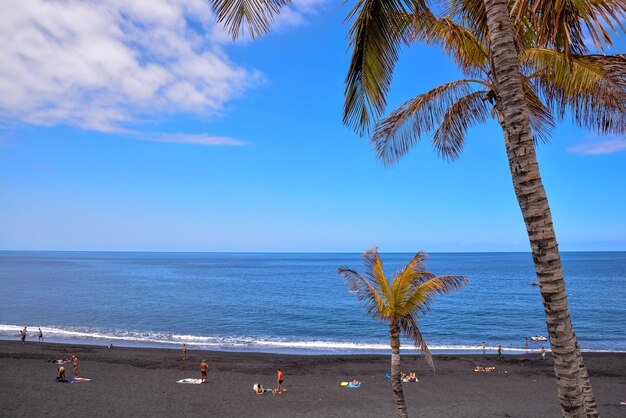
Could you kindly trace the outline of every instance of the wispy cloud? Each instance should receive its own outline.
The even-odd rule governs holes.
[[[566,148],[568,152],[591,155],[608,154],[626,150],[626,138],[616,138],[618,139],[613,139],[601,141],[585,143]]]
[[[83,0],[19,0],[3,6],[0,29],[0,120],[48,126],[64,124],[106,132],[122,132],[137,121],[170,115],[185,114],[207,117],[222,113],[229,102],[257,84],[263,76],[257,71],[242,66],[230,60],[224,47],[229,41],[217,24],[206,0],[109,0],[102,2]],[[301,24],[303,14],[321,0],[301,0],[303,6],[290,9],[292,13],[283,23],[291,26]],[[210,143],[210,137],[190,135],[176,142]],[[213,138],[218,142],[237,141],[227,138]]]
[[[172,134],[142,135],[143,139],[155,141],[159,142],[178,143],[211,146],[219,145],[226,146],[238,146],[247,145],[248,142],[224,136],[215,136],[200,134],[183,134],[176,133]]]

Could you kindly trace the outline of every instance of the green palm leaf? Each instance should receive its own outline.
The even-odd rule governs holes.
[[[412,35],[414,40],[419,40],[431,45],[439,46],[443,51],[451,56],[465,74],[472,77],[476,76],[485,70],[488,65],[488,61],[489,53],[484,41],[482,40],[467,28],[459,24],[452,19],[446,17],[438,18],[429,11],[413,15],[413,31]]]
[[[626,57],[622,55],[607,56],[603,55],[572,55],[568,57],[555,51],[547,49],[534,48],[525,50],[520,57],[526,66],[534,68],[537,87],[560,120],[570,111],[575,124],[602,134],[614,134],[623,135],[626,131]]]
[[[247,33],[254,39],[259,37],[269,32],[270,27],[273,22],[275,17],[283,7],[291,3],[291,0],[211,0],[210,3],[214,12],[215,12],[217,21],[223,23],[226,28],[234,39]]]
[[[432,355],[426,343],[415,319],[413,315],[407,315],[401,319],[400,324],[401,331],[410,339],[412,340],[415,346],[419,351],[422,357],[433,370],[435,369],[435,366]]]
[[[354,270],[344,266],[339,268],[337,272],[345,279],[350,291],[355,294],[358,300],[364,302],[367,311],[370,316],[380,318],[384,318],[388,317],[388,312],[387,305],[381,296],[376,290],[374,286],[364,277]]]
[[[349,34],[349,44],[353,50],[350,64],[345,83],[345,99],[343,119],[344,123],[354,129],[360,134],[367,134],[373,118],[379,116],[385,109],[387,95],[401,44],[408,40],[410,23],[401,17],[423,5],[422,0],[358,0],[345,21],[353,20]]]
[[[453,160],[458,158],[462,151],[466,134],[469,128],[478,123],[486,122],[489,117],[489,111],[484,99],[487,93],[484,89],[469,94],[461,98],[451,105],[443,118],[433,137],[433,146],[441,158],[446,159]]]
[[[584,42],[586,31],[597,49],[601,50],[606,46],[611,46],[612,40],[609,33],[617,28],[624,30],[622,21],[626,15],[626,1],[622,0],[516,0],[512,7],[512,13],[518,22],[530,16],[538,21],[533,26],[537,29],[539,45],[552,45],[561,51],[565,51],[568,55],[572,52],[578,54],[587,52],[588,49]]]
[[[362,256],[364,264],[366,268],[367,275],[372,281],[374,283],[384,299],[388,301],[392,298],[389,284],[384,274],[382,262],[376,247],[375,247],[364,252]]]
[[[470,83],[476,82],[483,83],[478,80],[459,80],[452,82],[446,83],[416,97],[406,102],[384,119],[377,125],[371,140],[376,154],[385,164],[390,165],[394,164],[416,144],[422,134],[426,134],[439,126],[446,116],[451,106],[464,97],[473,93]]]

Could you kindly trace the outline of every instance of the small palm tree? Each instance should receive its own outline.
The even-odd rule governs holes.
[[[426,271],[423,263],[427,256],[425,252],[419,252],[404,268],[397,272],[391,283],[386,279],[377,247],[363,252],[363,258],[366,269],[366,277],[345,266],[338,269],[338,273],[346,279],[350,291],[356,294],[359,300],[363,302],[369,315],[386,323],[390,332],[391,358],[391,380],[399,417],[407,417],[406,406],[400,376],[400,337],[401,333],[413,341],[430,366],[434,368],[432,356],[419,329],[417,320],[428,311],[432,302],[437,294],[446,294],[460,288],[470,281],[464,276],[436,276]]]

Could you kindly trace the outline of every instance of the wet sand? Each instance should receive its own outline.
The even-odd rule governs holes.
[[[180,350],[133,348],[69,345],[29,342],[24,346],[17,341],[0,341],[0,417],[102,417],[190,417],[194,416],[235,417],[395,417],[394,402],[389,380],[384,378],[389,369],[389,357],[377,355],[312,356],[198,351],[190,347],[188,361],[182,361]],[[409,415],[416,417],[560,417],[551,356],[542,362],[539,354],[534,354],[507,356],[499,363],[494,355],[435,355],[436,375],[414,355],[402,356],[404,372],[416,371],[420,383],[404,383],[404,389]],[[626,353],[584,353],[585,358],[602,417],[626,417],[626,406],[619,406],[626,398]],[[92,381],[69,384],[56,382],[56,366],[48,360],[68,358],[75,353],[80,360],[79,373]],[[251,388],[255,382],[271,388],[276,387],[276,368],[281,368],[285,374],[284,385],[289,391],[281,395],[255,394]],[[200,378],[199,365],[204,358],[210,365],[207,384],[199,385],[176,384],[180,378]],[[341,388],[340,382],[354,379],[362,381],[360,389]],[[474,373],[475,366],[496,366],[493,373]],[[69,363],[66,368],[70,377],[72,368]]]

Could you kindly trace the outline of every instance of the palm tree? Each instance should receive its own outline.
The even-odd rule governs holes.
[[[428,312],[431,304],[437,294],[445,294],[458,289],[470,281],[464,276],[436,276],[426,270],[423,264],[427,256],[424,252],[417,253],[409,263],[396,274],[390,283],[386,276],[376,247],[365,251],[362,255],[366,270],[365,276],[345,266],[338,269],[338,273],[346,279],[350,291],[355,294],[359,300],[363,302],[369,315],[387,324],[390,336],[390,343],[392,351],[391,360],[391,381],[396,403],[398,417],[407,417],[406,405],[400,375],[400,333],[413,341],[430,366],[434,368],[432,357],[418,326],[418,319]]]

